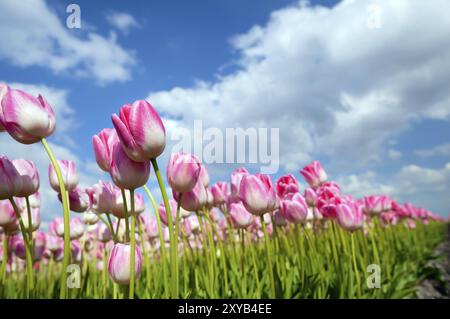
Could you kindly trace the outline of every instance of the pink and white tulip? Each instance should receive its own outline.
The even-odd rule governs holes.
[[[16,197],[25,197],[30,196],[38,191],[40,183],[39,174],[34,163],[31,161],[23,159],[16,159],[12,161],[12,162],[15,167],[17,171],[19,176],[20,182],[19,181],[20,187],[16,191]]]
[[[255,215],[261,215],[273,211],[276,207],[277,201],[277,197],[275,189],[268,175],[260,174],[251,175],[247,174],[242,177],[239,192],[239,196],[246,209],[251,213]]]
[[[131,250],[131,246],[128,244],[116,243],[112,249],[108,261],[108,271],[110,276],[115,283],[122,285],[128,285],[130,282],[130,266]],[[139,246],[135,246],[135,266],[134,273],[136,278],[140,275],[142,268],[142,255],[141,250]]]
[[[235,203],[231,203],[229,212],[230,218],[234,227],[240,229],[244,229],[251,225],[254,219],[253,215],[247,211],[243,204],[239,202]]]
[[[82,213],[86,211],[89,208],[90,202],[89,196],[85,189],[82,189],[77,187],[72,190],[68,192],[68,196],[70,205],[70,208],[73,212]],[[62,202],[62,198],[60,193],[58,194],[58,199]]]
[[[308,206],[304,197],[299,193],[291,193],[284,197],[281,201],[281,206],[280,210],[281,214],[284,218],[290,222],[298,224],[303,224],[307,221],[308,213]]]
[[[355,202],[348,203],[342,204],[337,205],[337,219],[341,227],[344,229],[352,232],[363,228],[364,224],[364,214],[362,205]]]
[[[76,173],[76,166],[74,162],[69,160],[58,160],[58,165],[59,165],[63,181],[67,191],[73,190],[78,184],[78,177]],[[60,190],[59,184],[56,172],[50,163],[48,171],[49,179],[51,187],[57,192],[61,191]]]
[[[318,161],[314,161],[303,168],[300,172],[300,173],[304,178],[307,183],[314,189],[318,187],[327,180],[327,175],[320,162]]]
[[[201,169],[201,165],[198,158],[195,155],[187,153],[182,152],[171,154],[167,168],[167,180],[172,189],[177,192],[187,192],[192,190],[197,182],[200,176]]]
[[[94,135],[92,139],[94,150],[95,158],[98,165],[103,171],[108,172],[110,171],[111,163],[112,157],[111,159],[112,150],[114,145],[119,143],[119,139],[115,130],[110,128],[104,128],[98,135]]]
[[[0,199],[7,199],[11,198],[21,191],[22,187],[22,180],[20,177],[19,173],[11,160],[10,160],[5,156],[1,156],[0,159]]]
[[[293,193],[297,193],[299,190],[298,182],[292,174],[288,174],[283,176],[278,179],[276,184],[277,194],[280,198],[282,198],[288,194]]]

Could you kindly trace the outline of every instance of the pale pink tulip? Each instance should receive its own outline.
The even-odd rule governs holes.
[[[74,162],[69,160],[58,160],[58,164],[60,168],[63,181],[67,191],[74,190],[78,183],[78,177],[76,173],[76,166]],[[54,169],[53,165],[49,164],[48,174],[51,187],[57,192],[61,191],[60,190],[59,184],[56,173]]]
[[[201,170],[201,165],[198,158],[194,155],[187,153],[182,152],[171,154],[167,168],[167,180],[172,189],[177,192],[187,192],[192,190],[197,182],[199,178]]]
[[[125,285],[129,284],[130,280],[130,266],[131,248],[129,244],[116,243],[112,249],[108,261],[108,271],[110,276],[114,282],[121,285]],[[135,247],[135,268],[134,270],[135,278],[139,277],[142,267],[142,255],[141,250],[137,244]]]
[[[253,175],[247,174],[242,177],[239,193],[239,196],[246,209],[251,213],[255,215],[262,215],[265,213],[273,211],[276,207],[277,201],[277,197],[275,189],[268,175],[258,174]]]
[[[94,150],[95,158],[98,165],[103,171],[108,172],[110,171],[111,163],[112,158],[111,157],[113,146],[119,142],[117,134],[115,130],[110,128],[104,128],[98,135],[94,135],[92,139]]]
[[[364,216],[363,207],[354,201],[353,203],[349,203],[341,204],[337,205],[337,219],[341,227],[344,229],[352,232],[363,228],[364,222]]]
[[[39,178],[39,174],[34,163],[31,161],[23,159],[16,159],[12,161],[12,162],[16,169],[18,173],[20,181],[19,183],[20,185],[19,189],[16,190],[16,197],[26,197],[31,195],[37,192],[39,188],[40,183]]]
[[[314,161],[303,168],[300,172],[300,173],[304,178],[307,183],[313,188],[317,188],[318,187],[327,180],[327,175],[325,171],[319,161]]]
[[[22,180],[20,177],[19,173],[15,167],[12,161],[11,161],[5,156],[1,156],[0,159],[0,199],[7,199],[11,198],[17,194],[18,192],[22,190]]]
[[[281,201],[281,206],[280,211],[283,217],[287,220],[293,223],[299,224],[303,224],[306,222],[308,214],[308,206],[303,196],[299,193],[291,193],[287,195]]]
[[[242,229],[246,228],[251,225],[254,219],[254,216],[246,210],[246,209],[242,203],[233,203],[231,204],[230,205],[230,210],[229,212],[230,218],[234,227],[237,228]]]

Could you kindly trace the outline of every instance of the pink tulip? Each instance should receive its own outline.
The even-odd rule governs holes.
[[[337,205],[341,204],[342,200],[335,193],[332,188],[324,187],[326,188],[321,188],[318,192],[317,207],[321,214],[325,218],[330,218],[328,219],[336,218],[337,214]]]
[[[279,178],[276,184],[277,194],[280,198],[282,198],[286,195],[291,193],[295,193],[299,191],[298,183],[294,176],[292,174],[288,174]]]
[[[281,207],[280,211],[283,217],[290,222],[298,224],[302,224],[306,222],[308,214],[308,206],[303,196],[299,193],[291,193],[286,196],[281,201]]]
[[[13,223],[16,222],[16,215],[12,205],[11,204],[9,200],[0,200],[0,226],[5,226]]]
[[[112,154],[112,158],[110,174],[113,181],[119,188],[124,189],[135,189],[145,185],[149,177],[150,173],[150,161],[137,162],[129,158],[125,153],[120,145],[116,144],[113,148]]]
[[[203,185],[204,187],[208,187],[209,185],[210,180],[208,172],[205,165],[201,165],[200,173],[199,175],[199,179]]]
[[[310,186],[310,187],[315,188],[319,187],[321,184],[327,180],[327,175],[325,171],[319,161],[314,161],[308,165],[303,168],[300,172],[302,176],[303,176],[305,180]]]
[[[407,219],[406,224],[406,226],[410,229],[415,229],[416,227],[416,222],[412,219]]]
[[[194,234],[198,234],[200,231],[200,224],[197,216],[196,215],[192,215],[184,219],[184,227],[186,232],[186,236],[188,236],[192,233]]]
[[[113,146],[118,143],[119,143],[119,139],[115,130],[110,128],[104,128],[98,135],[94,135],[92,139],[94,150],[95,158],[98,165],[103,171],[108,172],[110,171],[111,163],[112,158],[111,157]]]
[[[67,191],[74,190],[78,183],[78,177],[76,173],[76,166],[74,162],[69,160],[58,160],[58,164],[60,168],[63,181]],[[49,179],[51,187],[57,192],[61,191],[60,190],[59,183],[57,177],[56,172],[50,163],[48,171]]]
[[[276,207],[277,201],[276,191],[268,175],[258,174],[253,175],[247,174],[242,177],[242,180],[240,185],[239,196],[246,209],[251,213],[255,215],[262,215],[265,213],[273,211]]]
[[[38,208],[31,208],[30,212],[31,216],[31,221],[32,221],[31,225],[32,231],[36,231],[40,226],[40,209]],[[27,230],[30,228],[28,217],[28,213],[25,209],[21,214],[21,218],[24,225]]]
[[[7,199],[11,198],[15,195],[22,190],[22,180],[20,177],[19,173],[15,167],[12,161],[11,161],[5,156],[1,156],[0,159],[0,199]]]
[[[169,184],[174,191],[179,192],[187,192],[192,190],[197,182],[199,178],[201,170],[201,165],[198,158],[194,155],[187,153],[181,152],[171,154],[167,168],[167,179]]]
[[[112,235],[109,227],[102,223],[97,223],[97,237],[100,242],[104,243],[108,242],[112,240]],[[115,228],[114,226],[114,230],[115,232]]]
[[[145,211],[145,202],[142,194],[135,194],[135,198],[134,202],[135,206],[135,214],[140,214]],[[131,209],[130,210],[131,212]]]
[[[84,233],[84,225],[81,219],[79,218],[74,218],[70,220],[70,239],[72,240],[80,238]],[[56,233],[59,237],[63,237],[64,235],[64,223],[62,218],[58,217],[53,220]]]
[[[24,144],[30,144],[38,142],[43,138],[45,138],[52,134],[55,128],[56,122],[54,113],[51,107],[41,95],[36,98],[22,91],[18,90],[9,89],[3,97],[0,109],[0,121],[5,130],[17,141]]]
[[[34,235],[34,260],[37,261],[41,260],[46,249],[46,236],[45,232],[41,231],[37,231]]]
[[[48,249],[53,252],[57,251],[59,249],[63,248],[64,243],[63,239],[57,236],[49,234],[47,234],[46,237],[46,243],[47,249]]]
[[[231,198],[235,201],[239,201],[240,187],[243,176],[249,174],[249,173],[244,167],[236,169],[231,175],[230,178],[231,194]]]
[[[142,222],[145,232],[151,240],[152,239],[156,238],[159,236],[159,232],[156,218],[152,217],[150,217],[146,214],[141,214],[138,219],[141,224]]]
[[[228,194],[228,184],[225,182],[219,182],[211,186],[211,192],[213,196],[213,202],[214,206],[219,206],[225,204],[227,200]]]
[[[181,202],[181,207],[188,211],[198,211],[203,209],[208,203],[208,195],[207,190],[199,179],[198,181],[192,190],[188,192],[182,193]],[[178,201],[180,194],[174,191],[173,194],[176,201]]]
[[[285,218],[282,214],[280,210],[281,209],[279,209],[274,212],[273,217],[274,224],[279,227],[283,227],[283,226],[287,225],[287,222]]]
[[[381,196],[375,195],[370,195],[372,196],[368,196],[364,197],[364,210],[366,214],[371,215],[379,215],[383,210],[385,205],[384,203],[385,199]]]
[[[86,211],[89,207],[90,202],[88,193],[83,189],[77,187],[68,192],[69,201],[70,205],[70,209],[74,212],[82,213]],[[58,196],[58,200],[62,201],[61,195],[59,192]]]
[[[12,162],[16,169],[19,174],[20,183],[20,187],[16,191],[16,197],[26,197],[31,195],[37,192],[39,188],[40,183],[39,182],[39,175],[35,165],[32,161],[27,160],[23,159],[16,159],[12,161]]]
[[[158,157],[164,150],[166,142],[165,129],[161,119],[150,103],[144,100],[139,100],[131,104],[124,105],[120,110],[118,117],[115,113],[112,117],[112,121],[121,142],[122,148],[129,157],[135,161],[145,161]]]
[[[364,218],[363,207],[355,202],[349,203],[341,204],[337,205],[337,219],[341,227],[344,229],[352,232],[363,228],[364,222]]]
[[[107,213],[111,212],[112,208],[115,203],[115,188],[113,184],[102,181],[97,182],[99,183],[93,185],[88,191],[90,195],[91,204],[92,208],[95,212],[100,214],[103,213]]]
[[[315,191],[311,188],[307,188],[306,190],[305,188],[304,196],[307,204],[311,207],[315,207],[316,205],[317,199],[317,195]]]
[[[118,218],[125,218],[125,212],[123,203],[123,199],[121,190],[117,188],[114,188],[114,201],[111,207],[110,212],[111,213]],[[135,194],[135,214],[142,213],[145,209],[144,199],[141,194]],[[128,216],[131,216],[130,193],[129,191],[125,191],[127,203],[127,210]]]
[[[231,221],[232,221],[233,226],[237,228],[242,229],[246,228],[251,225],[254,219],[254,216],[248,212],[242,203],[232,203],[230,206],[230,210],[229,212]]]
[[[29,202],[31,207],[34,208],[40,208],[41,200],[40,192],[37,192],[29,196]]]
[[[6,94],[9,89],[8,85],[0,83],[0,113],[1,113],[2,106],[2,102],[3,98]],[[0,115],[0,132],[4,132],[5,130],[5,128],[3,124],[2,123],[2,116]]]
[[[381,219],[384,224],[388,225],[388,224],[392,225],[396,225],[398,222],[398,217],[396,213],[392,211],[388,212],[386,212],[381,214]]]
[[[110,276],[114,282],[123,285],[128,285],[130,282],[130,262],[131,248],[129,244],[116,243],[110,253],[108,261],[108,271]],[[135,266],[134,273],[136,278],[140,275],[142,267],[142,256],[141,249],[136,244],[135,249]]]
[[[158,208],[158,210],[161,220],[162,221],[164,225],[168,226],[168,222],[167,215],[164,203],[161,203]],[[170,199],[169,202],[172,220],[173,221],[175,221],[177,212],[177,201],[173,199]]]

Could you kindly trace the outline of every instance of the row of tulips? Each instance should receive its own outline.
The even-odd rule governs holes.
[[[75,164],[69,160],[56,160],[45,138],[53,133],[56,123],[53,110],[42,96],[35,97],[5,85],[0,85],[0,131],[5,131],[18,142],[25,144],[42,143],[50,159],[48,180],[62,204],[63,215],[54,219],[46,232],[40,230],[40,179],[34,163],[28,160],[0,157],[0,212],[1,240],[0,297],[102,297],[106,298],[201,297],[381,297],[408,294],[418,276],[404,276],[405,270],[417,275],[416,263],[423,261],[431,249],[442,237],[444,219],[438,215],[408,203],[402,205],[386,195],[374,195],[358,199],[343,193],[336,182],[328,181],[326,172],[317,160],[299,171],[308,185],[302,192],[295,175],[283,175],[274,185],[269,175],[249,173],[244,167],[232,172],[229,182],[221,182],[211,185],[207,169],[195,155],[183,152],[171,154],[166,171],[166,179],[173,193],[169,196],[156,158],[165,150],[165,128],[157,112],[147,101],[141,100],[125,105],[112,118],[113,128],[106,128],[92,138],[95,155],[99,168],[110,174],[112,182],[102,181],[85,189],[79,186]],[[383,289],[368,290],[365,284],[366,268],[370,264],[380,265],[385,276]],[[147,185],[152,167],[164,201],[158,207]],[[81,271],[81,281],[76,289],[68,289],[69,264],[79,264]],[[147,211],[139,188],[147,195],[153,208]],[[70,218],[70,212],[83,216]]]

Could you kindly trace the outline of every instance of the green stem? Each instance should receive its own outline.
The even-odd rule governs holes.
[[[272,255],[270,239],[267,232],[265,222],[263,216],[261,214],[260,218],[264,235],[265,237],[265,245],[269,269],[270,283],[271,292],[270,294],[270,298],[276,298],[275,284],[273,270]]]
[[[360,277],[359,272],[356,261],[356,255],[354,239],[354,233],[352,233],[351,236],[352,255],[353,260],[353,264],[355,272],[357,288],[358,293],[358,297],[361,297],[361,292]]]
[[[130,236],[129,225],[129,221],[128,216],[129,218],[127,203],[125,190],[123,189],[121,189],[123,204],[124,213],[125,219],[125,227],[126,229],[125,242],[130,242]]]
[[[174,232],[171,211],[168,198],[162,177],[161,173],[158,166],[156,159],[150,159],[155,172],[163,200],[166,212],[169,230],[170,248],[171,253],[170,254],[170,264],[173,265],[176,263],[176,259],[177,251],[173,254],[174,244]],[[176,273],[171,273],[172,286],[171,284],[172,290],[172,298],[177,298],[176,293],[176,287],[179,285],[176,281]],[[164,245],[164,242],[160,243]]]
[[[70,238],[70,211],[68,199],[66,195],[66,190],[64,182],[62,176],[60,168],[55,158],[53,153],[48,144],[45,138],[42,138],[41,141],[49,157],[54,169],[57,176],[58,181],[62,200],[63,211],[64,217],[64,248],[63,267],[62,271],[61,282],[60,299],[65,299],[67,294],[67,268],[70,262],[71,255]]]
[[[0,270],[0,278],[3,285],[5,285],[6,279],[6,265],[8,254],[8,241],[9,237],[6,233],[3,238],[3,251],[2,262]]]
[[[134,193],[134,189],[130,189],[130,194],[131,216],[131,238],[130,236],[131,242],[130,266],[130,280],[129,299],[134,299],[135,274],[135,214]]]
[[[157,222],[159,237],[161,258],[163,262],[164,292],[166,298],[170,297],[169,296],[169,279],[168,277],[166,264],[167,262],[166,248],[164,244],[164,240],[162,226],[160,217],[157,205],[149,189],[146,185],[144,185],[144,189],[152,204]]]
[[[176,279],[172,281],[173,288],[173,294],[172,298],[178,298],[179,294],[179,286],[178,259],[177,252],[178,254],[178,242],[180,211],[181,205],[182,193],[180,193],[178,199],[176,216],[175,223],[174,243],[173,247],[175,248],[171,249],[171,254],[176,254],[170,258],[175,261],[174,265],[172,265],[172,273],[175,274]]]
[[[118,242],[117,235],[114,231],[113,223],[111,218],[109,214],[110,213],[104,213],[106,214],[110,229],[111,233],[112,234],[114,243],[116,243]],[[104,220],[100,217],[102,216],[98,215],[100,219],[104,222]]]

